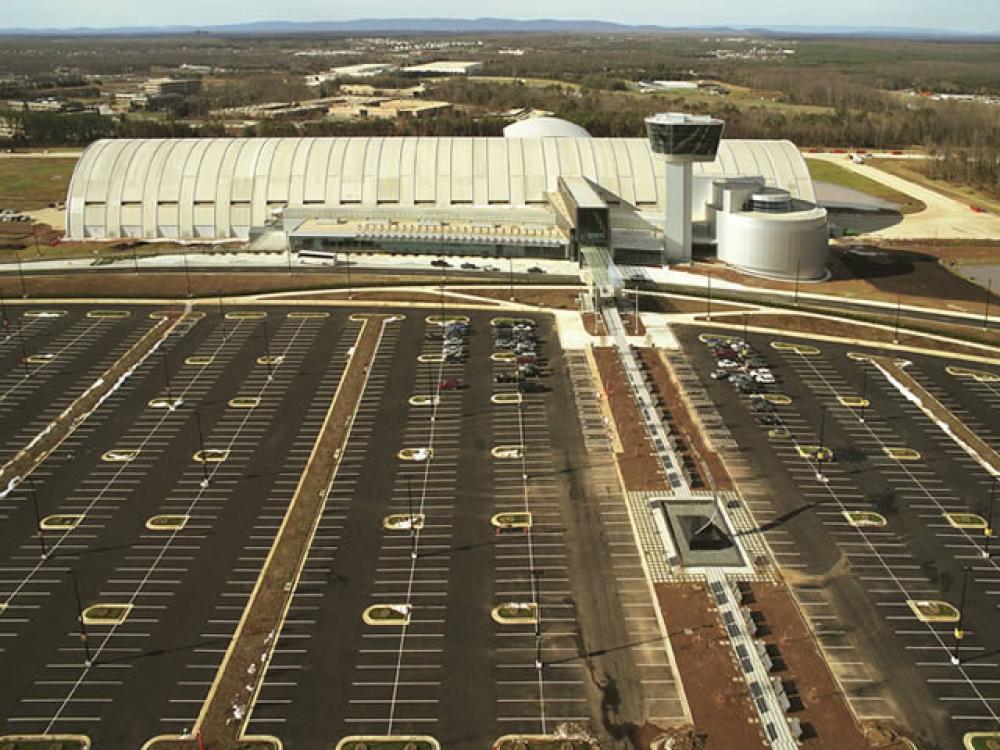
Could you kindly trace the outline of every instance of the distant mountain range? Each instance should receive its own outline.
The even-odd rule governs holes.
[[[0,36],[150,36],[203,34],[229,36],[268,36],[334,34],[415,34],[438,33],[449,34],[588,33],[711,34],[783,37],[850,37],[940,40],[1000,40],[1000,30],[980,32],[900,27],[827,27],[792,25],[766,26],[704,26],[670,27],[651,25],[632,25],[596,20],[571,20],[549,19],[521,20],[497,18],[458,19],[452,18],[409,19],[401,18],[341,20],[339,21],[268,21],[202,26],[179,25],[96,28],[20,28],[0,29]]]

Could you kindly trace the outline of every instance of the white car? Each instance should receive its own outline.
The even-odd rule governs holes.
[[[763,369],[759,369],[750,371],[751,377],[757,382],[761,384],[775,384],[776,380],[773,374],[769,370]]]
[[[716,364],[719,368],[726,369],[737,369],[741,366],[737,361],[729,359],[719,359]]]

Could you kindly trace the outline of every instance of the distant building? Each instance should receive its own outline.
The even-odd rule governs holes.
[[[438,76],[470,75],[480,71],[483,66],[483,62],[463,61],[440,61],[416,65],[403,68],[401,72],[412,75]]]
[[[178,70],[183,74],[199,76],[210,75],[213,71],[212,66],[205,65],[191,64],[183,63]]]
[[[389,63],[367,63],[333,68],[329,71],[333,77],[342,78],[355,78],[372,77],[382,75],[393,72],[397,69],[396,65]]]
[[[654,80],[652,81],[641,81],[638,85],[639,89],[645,91],[667,91],[694,90],[698,89],[699,85],[697,81],[671,80]]]
[[[173,96],[187,96],[198,93],[202,90],[202,81],[198,79],[155,78],[147,80],[142,87],[147,96],[159,98]]]

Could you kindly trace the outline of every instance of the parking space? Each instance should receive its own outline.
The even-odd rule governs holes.
[[[752,385],[742,394],[722,378],[713,382],[708,377],[715,364],[713,354],[690,333],[685,335],[687,348],[751,464],[768,477],[774,496],[756,500],[753,508],[779,563],[805,582],[802,574],[813,574],[819,581],[799,587],[799,597],[826,647],[858,647],[871,667],[919,678],[921,688],[909,680],[889,681],[908,722],[919,732],[946,746],[957,745],[963,731],[997,728],[1000,688],[991,676],[998,668],[994,563],[982,557],[982,536],[949,525],[943,514],[968,508],[966,496],[984,491],[985,472],[870,364],[849,358],[847,348],[796,340],[775,343],[769,338],[750,336],[747,343],[772,367],[777,383],[761,388]],[[967,585],[960,640],[955,637],[956,622],[921,620],[910,606],[913,601],[942,600],[959,608]],[[859,629],[877,613],[877,626]],[[871,695],[852,696],[863,704]]]

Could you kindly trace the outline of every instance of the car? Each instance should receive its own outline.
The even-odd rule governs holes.
[[[512,339],[504,338],[497,338],[494,342],[494,346],[499,349],[510,349],[514,348],[515,344]]]
[[[537,355],[533,353],[525,353],[517,356],[516,361],[518,365],[531,364],[537,364]]]
[[[533,364],[525,364],[518,367],[519,374],[525,377],[535,377],[541,374],[540,368]]]
[[[470,270],[474,270],[479,268],[476,264],[469,262],[463,262],[460,266],[461,269]]]
[[[731,377],[731,373],[727,370],[723,369],[715,369],[709,376],[714,380],[723,380],[727,379]]]
[[[532,380],[519,380],[518,387],[522,393],[541,392],[547,391],[547,387],[538,381]]]
[[[535,266],[530,267],[527,270],[528,273],[538,274],[542,274],[546,272],[541,267]]]
[[[771,426],[781,424],[781,419],[777,415],[772,412],[764,412],[759,418],[760,422],[765,425]]]
[[[444,337],[441,333],[437,332],[426,332],[424,336],[425,340],[430,341],[443,341]]]
[[[753,399],[751,402],[751,410],[758,413],[767,412],[772,412],[776,409],[773,404],[766,400],[758,397]]]
[[[772,374],[768,372],[760,372],[758,371],[751,374],[756,382],[765,385],[772,385],[776,383],[776,380]]]
[[[494,376],[494,382],[499,383],[511,383],[518,382],[519,379],[517,375],[512,373],[502,373]]]
[[[437,387],[438,391],[444,391],[460,389],[463,386],[462,381],[456,378],[446,378],[439,381]]]
[[[521,342],[516,344],[514,348],[516,355],[532,354],[536,354],[533,343],[525,342]]]
[[[441,268],[449,268],[452,264],[444,259],[441,258],[430,261],[430,265]]]
[[[718,368],[723,369],[736,369],[740,367],[740,363],[735,360],[731,359],[719,359],[716,364]]]

